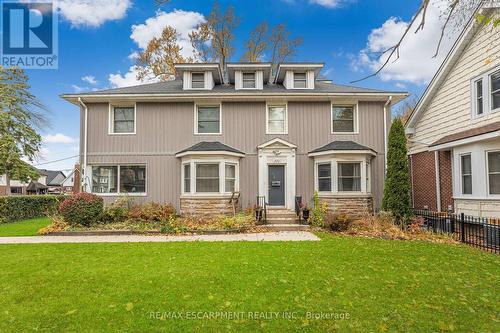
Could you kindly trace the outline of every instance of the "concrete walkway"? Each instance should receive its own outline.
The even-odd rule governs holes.
[[[243,241],[319,241],[320,239],[315,235],[309,232],[301,231],[288,231],[286,232],[272,232],[260,233],[238,234],[204,235],[171,236],[159,235],[155,236],[131,235],[84,236],[38,236],[16,237],[0,237],[0,244],[24,244],[47,243],[113,243],[146,242],[179,242],[186,241],[191,242],[195,241],[218,242]]]

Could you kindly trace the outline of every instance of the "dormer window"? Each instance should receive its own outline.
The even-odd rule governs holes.
[[[245,89],[255,89],[256,87],[256,77],[255,72],[247,72],[249,73],[244,73],[242,74],[242,78],[243,82],[242,83],[242,87]]]
[[[192,89],[204,89],[205,87],[205,73],[201,72],[197,72],[199,73],[193,73],[191,74],[192,78],[192,82],[191,83]]]
[[[305,72],[303,73],[294,73],[293,78],[294,76],[294,87],[295,89],[300,88],[307,88],[307,76]]]

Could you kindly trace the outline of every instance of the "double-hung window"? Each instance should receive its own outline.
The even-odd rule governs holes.
[[[472,194],[472,174],[471,157],[470,153],[465,155],[461,155],[460,157],[460,161],[461,167],[460,166],[461,178],[461,184],[462,194]]]
[[[135,134],[135,106],[115,106],[112,107],[111,120],[111,132],[117,134]]]
[[[225,166],[225,191],[226,193],[230,193],[235,191],[236,173],[236,165],[234,164],[226,163]]]
[[[497,71],[490,75],[491,98],[491,107],[492,111],[500,110],[500,70]]]
[[[203,73],[191,73],[191,85],[192,89],[204,89],[205,87],[205,74]]]
[[[338,192],[357,192],[361,191],[361,163],[339,162],[338,165]]]
[[[201,193],[219,193],[219,163],[200,163],[196,165],[196,192]]]
[[[500,195],[500,150],[495,152],[488,152],[487,157],[488,161],[488,173],[489,195]]]
[[[197,106],[196,112],[197,116],[196,133],[199,134],[221,134],[221,120],[220,122],[221,115],[219,106]]]
[[[356,128],[356,114],[354,106],[332,106],[332,133],[351,133],[355,132]]]
[[[286,134],[287,130],[287,118],[286,120],[287,114],[287,110],[286,105],[276,105],[272,106],[268,106],[267,122],[267,134]]]
[[[107,166],[92,166],[92,192],[95,193],[121,194],[128,193],[135,194],[139,193],[142,194],[146,193],[146,166],[142,165],[111,165]]]
[[[306,73],[294,73],[293,75],[294,83],[294,87],[295,89],[299,88],[307,88],[307,77]]]
[[[191,190],[191,167],[189,163],[183,165],[184,179],[184,192],[189,193]]]
[[[317,165],[318,185],[318,191],[323,192],[329,192],[332,190],[331,173],[331,163],[321,163]]]
[[[254,72],[250,72],[248,73],[243,73],[242,76],[242,87],[246,89],[251,89],[256,88],[256,77]]]

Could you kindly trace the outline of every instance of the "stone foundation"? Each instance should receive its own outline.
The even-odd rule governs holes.
[[[345,214],[351,217],[355,218],[373,214],[373,198],[370,196],[329,196],[325,197],[319,197],[320,202],[327,202],[329,211],[341,214]]]
[[[233,214],[233,204],[229,202],[231,197],[180,197],[180,207],[181,215],[186,216],[204,216],[227,215]],[[241,205],[236,203],[236,212],[239,212],[241,209]]]

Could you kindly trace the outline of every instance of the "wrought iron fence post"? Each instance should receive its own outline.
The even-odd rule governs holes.
[[[463,213],[462,212],[460,216],[461,224],[461,240],[464,244],[465,242],[465,214]]]

